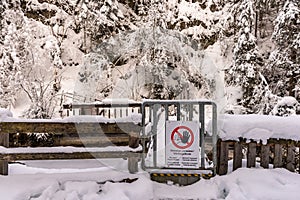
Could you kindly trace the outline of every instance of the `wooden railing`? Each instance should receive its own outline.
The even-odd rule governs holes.
[[[66,116],[75,115],[97,115],[102,116],[108,118],[119,118],[126,117],[132,114],[142,113],[141,112],[141,105],[143,104],[136,102],[138,103],[104,103],[96,104],[98,103],[92,104],[94,103],[86,104],[88,103],[76,104],[64,104],[63,107],[64,112]]]
[[[6,175],[8,172],[8,162],[17,160],[58,159],[80,159],[103,158],[128,158],[128,168],[130,172],[136,172],[138,159],[139,159],[141,150],[133,150],[139,146],[139,134],[141,127],[131,122],[106,123],[90,122],[68,122],[38,121],[33,120],[32,122],[28,121],[24,122],[0,122],[0,146],[6,147],[5,149],[1,149],[0,156],[0,174]],[[28,133],[45,133],[50,134],[50,141],[46,141],[41,144],[34,145],[40,147],[36,148],[23,148],[26,151],[22,152],[22,148],[16,148],[14,147],[22,147],[33,146],[29,141]],[[49,147],[62,146],[60,147],[70,146],[74,147],[72,152],[63,152],[63,148],[60,152],[46,151],[38,151],[44,149],[39,146],[45,146]],[[118,150],[121,148],[111,151],[103,150],[103,148],[108,146],[129,146],[128,150]],[[87,147],[95,147],[91,153]]]
[[[296,149],[300,147],[300,141],[287,140],[279,139],[281,140],[273,139],[269,139],[266,144],[258,143],[255,141],[251,141],[249,142],[244,139],[240,139],[239,141],[235,141],[227,140],[225,141],[219,140],[217,146],[218,152],[218,156],[217,174],[222,175],[227,174],[228,170],[228,160],[233,159],[233,170],[235,170],[242,167],[243,158],[245,157],[246,161],[246,167],[250,168],[254,167],[258,164],[264,168],[269,168],[270,164],[272,164],[274,168],[285,168],[293,172],[299,172],[300,161],[299,156],[299,150],[297,153]]]

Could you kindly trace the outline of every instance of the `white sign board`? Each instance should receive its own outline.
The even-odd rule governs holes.
[[[199,126],[198,122],[186,121],[166,121],[166,167],[185,168],[199,168]]]

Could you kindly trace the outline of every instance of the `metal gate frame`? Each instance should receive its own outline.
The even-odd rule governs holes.
[[[181,110],[184,106],[189,109],[188,116],[184,116],[189,120],[182,120],[185,121],[192,121],[193,115],[194,105],[198,106],[199,117],[198,121],[201,125],[200,132],[200,141],[199,145],[201,148],[200,154],[201,154],[200,164],[200,168],[187,170],[211,170],[213,173],[213,175],[216,175],[217,160],[217,139],[218,141],[217,132],[217,105],[213,101],[199,100],[144,100],[142,104],[142,144],[143,148],[142,163],[142,169],[146,171],[155,170],[165,169],[170,170],[182,170],[182,168],[175,168],[157,167],[157,127],[158,119],[156,118],[157,114],[159,108],[163,107],[167,112],[165,112],[165,124],[169,118],[169,107],[173,105],[176,109],[176,113],[177,121],[180,121],[182,116],[181,114]],[[205,168],[205,140],[204,135],[206,130],[204,125],[205,123],[205,105],[212,106],[212,131],[213,159],[213,168]],[[152,139],[153,145],[153,159],[154,167],[150,167],[145,165],[145,160],[147,153],[147,145]],[[153,123],[150,134],[146,134],[146,115],[148,111],[149,122]],[[150,117],[153,116],[153,118]]]

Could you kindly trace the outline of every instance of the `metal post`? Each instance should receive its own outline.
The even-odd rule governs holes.
[[[187,120],[192,121],[193,121],[193,104],[189,104],[188,106],[189,112],[189,119]]]
[[[165,120],[166,122],[169,118],[168,111],[168,104],[164,104],[165,114]]]
[[[145,119],[146,114],[145,111],[145,105],[143,105],[142,108],[142,148],[143,146],[142,153],[142,160],[141,165],[143,170],[145,170],[145,165],[146,149],[146,139],[145,126],[146,128]],[[127,108],[126,110],[126,114],[128,117],[128,109],[130,108]]]
[[[178,103],[176,104],[177,108],[177,121],[180,121],[180,104]]]
[[[214,171],[214,175],[216,175],[217,159],[217,139],[218,141],[217,134],[217,107],[215,103],[212,103],[213,110],[212,125],[212,135],[213,155]]]
[[[153,107],[153,130],[152,128],[153,132],[153,161],[154,167],[157,167],[157,133],[158,119],[159,121],[157,114],[158,114],[158,110],[160,105],[158,104],[154,104]]]
[[[204,138],[205,125],[204,112],[204,104],[199,104],[199,121],[201,125],[200,132],[200,139],[201,155],[201,168],[205,168],[205,155]]]

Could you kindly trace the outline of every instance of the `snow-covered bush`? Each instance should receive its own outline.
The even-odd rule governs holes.
[[[25,109],[23,117],[27,118],[40,119],[52,118],[55,112],[56,105],[59,100],[58,95],[56,89],[58,89],[53,86],[54,80],[55,79],[49,80],[51,81],[44,79],[46,78],[42,76],[38,79],[37,76],[35,80],[30,79],[26,81],[21,85],[23,89],[26,93],[31,102],[31,103],[30,107],[26,110]]]
[[[284,97],[280,100],[278,102],[272,111],[272,114],[278,116],[282,116],[284,117],[293,115],[297,114],[300,110],[300,106],[299,102],[293,97],[287,96],[285,97]]]

